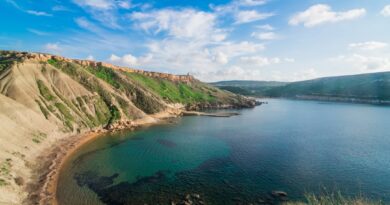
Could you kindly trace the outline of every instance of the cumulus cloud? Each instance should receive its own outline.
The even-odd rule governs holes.
[[[381,11],[380,14],[385,17],[390,17],[390,5],[386,5]]]
[[[369,41],[367,42],[353,43],[349,44],[349,48],[353,49],[366,50],[375,50],[384,48],[388,46],[388,44],[383,42],[373,41]]]
[[[356,69],[358,69],[362,71],[389,71],[390,69],[390,56],[368,56],[360,54],[353,54],[349,55],[342,55],[336,58],[332,59],[332,61],[337,61],[346,63],[353,66]]]
[[[275,15],[272,13],[262,13],[255,10],[243,10],[245,11],[240,11],[235,14],[235,24],[239,24],[248,23],[252,22],[266,19]]]
[[[161,32],[165,32],[169,35],[178,38],[190,38],[197,39],[208,38],[219,41],[224,40],[225,36],[224,32],[216,28],[216,15],[212,13],[205,12],[192,9],[184,9],[180,10],[166,9],[158,10],[150,12],[133,12],[130,17],[135,23],[136,27],[140,28],[148,33],[157,34]]]
[[[134,66],[138,65],[138,61],[137,57],[134,56],[130,54],[122,55],[124,56],[120,57],[116,55],[112,54],[109,59],[109,61],[111,61],[113,63],[126,66]]]
[[[111,54],[111,55],[108,60],[108,61],[117,65],[125,66],[130,67],[138,66],[142,66],[148,63],[152,60],[153,56],[150,54],[144,56],[138,57],[135,56],[131,54],[126,54],[122,56],[118,56],[114,54]]]
[[[273,40],[278,38],[278,35],[273,32],[253,32],[251,35],[251,36],[261,40]]]
[[[326,23],[331,23],[355,19],[363,16],[366,14],[366,10],[364,8],[354,9],[346,11],[337,12],[332,10],[331,6],[324,4],[318,4],[312,6],[306,10],[298,13],[293,16],[289,21],[289,25],[297,25],[302,24],[306,27],[311,27]]]
[[[227,64],[229,60],[227,55],[222,52],[218,52],[215,56],[214,58],[215,62],[217,62],[219,64],[223,65]]]

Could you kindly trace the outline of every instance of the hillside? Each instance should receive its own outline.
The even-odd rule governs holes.
[[[183,76],[137,70],[94,61],[74,60],[52,55],[22,52],[0,51],[0,188],[0,204],[19,204],[27,195],[24,189],[29,182],[37,157],[58,141],[67,137],[95,129],[116,129],[128,127],[138,121],[147,122],[155,122],[157,116],[179,115],[183,109],[192,110],[208,108],[251,107],[255,106],[255,100],[224,91],[199,81],[188,75]]]
[[[249,88],[242,86],[231,86],[236,89],[240,89],[238,92],[231,88],[227,89],[233,92],[249,95],[246,93],[252,90],[257,90],[251,92],[254,96],[265,97],[280,97],[306,99],[356,102],[382,104],[390,104],[390,72],[379,72],[381,73],[376,73],[353,75],[348,76],[328,77],[290,83],[284,85],[274,86],[267,86],[255,88]],[[222,85],[218,87],[225,89]]]
[[[210,83],[212,85],[231,92],[243,95],[252,96],[264,96],[268,90],[274,87],[282,86],[288,84],[284,82],[272,81],[253,81],[237,80],[233,80],[231,81],[222,81],[218,82]]]

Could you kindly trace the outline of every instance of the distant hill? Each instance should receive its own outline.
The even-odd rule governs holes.
[[[246,85],[245,81],[229,81],[214,83],[213,84],[223,89],[228,88],[229,91],[249,95],[253,95],[259,97],[283,97],[290,98],[311,99],[339,101],[363,102],[367,103],[390,104],[390,72],[382,72],[378,73],[374,73],[354,75],[333,77],[328,77],[289,83],[281,83],[277,85],[278,82],[268,84],[262,81],[258,81],[258,87],[254,86],[244,86],[247,85],[257,85],[253,81],[249,81]],[[240,82],[238,83],[229,83],[231,82]]]
[[[231,81],[223,81],[212,83],[211,82],[212,85],[231,92],[243,95],[252,96],[263,96],[267,95],[267,91],[272,88],[277,87],[283,86],[289,83],[284,82],[270,81],[252,81],[238,80],[235,80]]]

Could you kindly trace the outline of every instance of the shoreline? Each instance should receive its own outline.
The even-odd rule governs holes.
[[[57,205],[59,204],[56,197],[57,187],[60,173],[65,163],[80,147],[108,133],[123,130],[130,130],[132,131],[138,128],[155,125],[166,122],[170,119],[176,118],[182,116],[183,112],[184,111],[179,110],[172,112],[166,111],[152,115],[133,121],[125,123],[126,126],[120,123],[118,125],[108,129],[98,128],[91,130],[81,134],[74,135],[64,139],[62,139],[57,143],[53,144],[53,147],[42,151],[42,155],[37,158],[37,165],[32,169],[33,175],[31,182],[24,189],[29,193],[23,204],[48,204]]]

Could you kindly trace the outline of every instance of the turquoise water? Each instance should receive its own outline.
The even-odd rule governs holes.
[[[238,110],[242,115],[226,118],[198,117],[185,117],[168,124],[154,126],[133,132],[121,132],[102,137],[82,147],[67,163],[61,173],[57,195],[61,204],[170,204],[170,201],[180,199],[187,193],[199,193],[208,204],[235,204],[239,201],[244,204],[256,202],[260,199],[272,203],[278,203],[278,199],[271,198],[270,193],[274,190],[282,190],[288,193],[288,200],[300,200],[306,192],[340,191],[349,196],[361,195],[390,203],[390,107],[336,103],[324,103],[311,101],[269,100],[267,104],[251,109]]]

